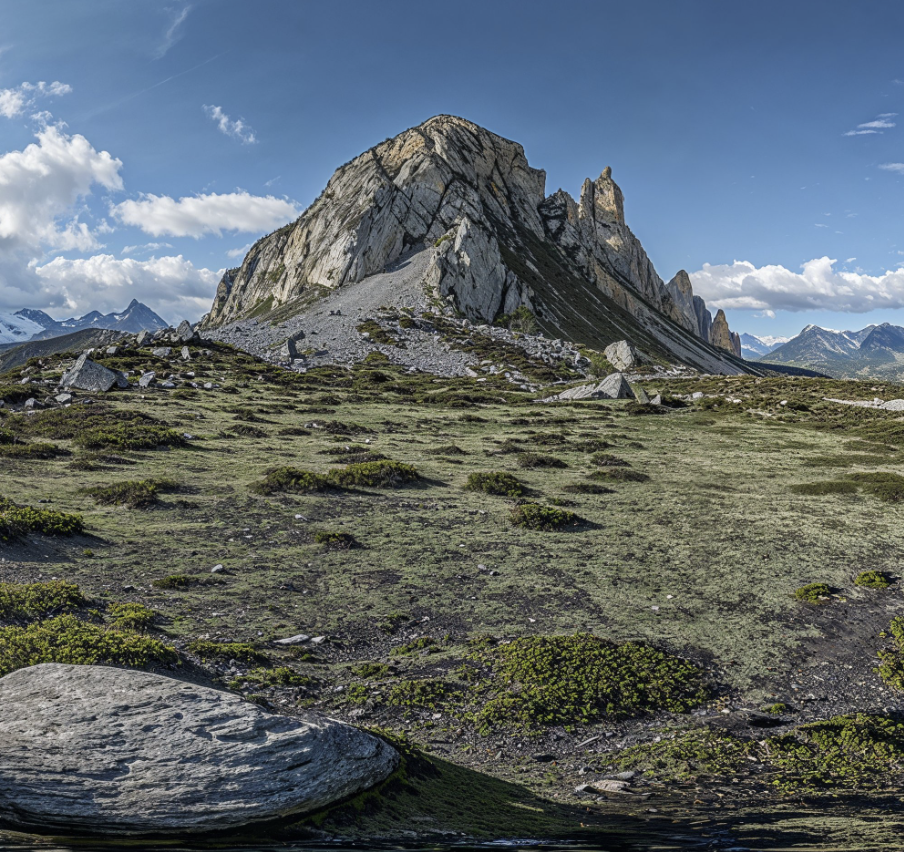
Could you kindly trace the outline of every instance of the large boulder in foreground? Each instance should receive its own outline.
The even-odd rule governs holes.
[[[0,819],[20,828],[51,832],[72,830],[97,834],[175,834],[230,829],[253,822],[312,811],[366,789],[386,778],[397,767],[399,756],[389,744],[355,728],[327,718],[298,719],[269,713],[235,695],[153,674],[106,667],[44,664],[13,672],[0,679]]]
[[[598,383],[579,386],[567,389],[552,399],[563,400],[586,400],[609,399],[633,399],[635,395],[622,373],[617,372],[611,374]]]

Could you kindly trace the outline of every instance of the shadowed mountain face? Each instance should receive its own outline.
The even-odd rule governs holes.
[[[858,331],[836,331],[809,325],[797,336],[760,359],[762,363],[786,364],[810,368],[842,378],[870,378],[899,379],[904,378],[904,328],[885,323],[878,326],[872,325]]]
[[[252,317],[299,316],[322,294],[385,272],[398,258],[427,253],[422,286],[433,295],[439,309],[488,323],[523,306],[535,314],[544,333],[597,347],[625,338],[653,356],[720,373],[744,373],[738,337],[730,332],[722,314],[714,322],[683,271],[666,284],[657,273],[642,246],[625,223],[623,195],[607,167],[597,179],[584,181],[578,202],[562,189],[546,197],[544,172],[529,166],[522,147],[458,117],[438,116],[367,151],[336,171],[322,194],[299,219],[257,242],[240,267],[225,273],[205,325],[209,329]],[[388,286],[386,304],[392,304],[392,289],[383,276],[380,286]]]

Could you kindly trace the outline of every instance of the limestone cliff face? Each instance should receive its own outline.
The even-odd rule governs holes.
[[[712,327],[710,333],[710,341],[715,346],[730,352],[740,358],[741,353],[740,336],[730,331],[724,311],[719,309],[712,323]]]
[[[466,120],[451,116],[437,116],[380,144],[338,169],[319,198],[295,221],[255,243],[239,268],[225,272],[205,325],[212,327],[304,302],[320,293],[380,273],[401,257],[415,251],[431,252],[423,284],[462,314],[475,321],[487,322],[524,304],[562,336],[582,319],[579,295],[588,284],[604,297],[598,309],[619,313],[610,330],[601,330],[599,337],[627,336],[626,325],[636,322],[657,340],[665,351],[697,352],[690,360],[706,369],[719,370],[725,357],[708,348],[712,338],[703,329],[688,275],[682,270],[667,284],[659,277],[643,247],[625,223],[624,198],[608,166],[595,181],[585,180],[578,201],[562,190],[545,197],[545,172],[529,166],[522,147]]]

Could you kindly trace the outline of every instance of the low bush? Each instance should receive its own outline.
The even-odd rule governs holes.
[[[251,490],[259,494],[268,495],[276,492],[291,493],[300,493],[322,491],[332,488],[332,483],[326,476],[310,471],[286,466],[271,469],[267,471],[263,480],[251,486]]]
[[[300,674],[288,667],[283,666],[270,669],[262,668],[254,669],[243,676],[230,681],[229,686],[234,689],[240,689],[247,686],[253,686],[259,688],[297,688],[307,686],[313,682],[312,678]]]
[[[584,520],[571,511],[529,503],[525,503],[514,508],[511,513],[510,520],[513,525],[526,529],[542,531],[558,531],[569,527],[574,528],[579,526]]]
[[[594,464],[601,467],[631,467],[630,463],[612,454],[600,452],[592,455],[590,461]]]
[[[575,723],[590,724],[605,719],[618,719],[656,711],[685,712],[707,700],[712,695],[703,670],[692,663],[642,643],[616,644],[588,634],[577,634],[572,636],[526,637],[472,652],[470,659],[484,669],[483,683],[488,691],[487,700],[481,700],[474,714],[479,724],[533,727]]]
[[[85,606],[88,602],[76,584],[60,580],[25,584],[11,583],[0,583],[0,618],[7,620],[28,620],[47,616]]]
[[[5,498],[0,497],[0,540],[7,541],[22,537],[30,533],[36,533],[49,536],[71,536],[84,532],[84,522],[80,515],[70,514],[47,509],[39,509],[29,506],[20,506]]]
[[[853,583],[857,586],[874,589],[881,589],[888,588],[891,584],[891,579],[886,573],[873,570],[868,570],[858,574]]]
[[[351,673],[360,678],[369,679],[385,678],[389,676],[391,672],[390,666],[386,664],[367,662],[351,667]]]
[[[455,444],[449,444],[447,445],[442,445],[424,450],[425,454],[435,456],[460,456],[467,455],[467,453]]]
[[[390,651],[390,656],[396,657],[401,656],[407,656],[421,652],[432,653],[439,650],[435,641],[432,637],[424,636],[404,645],[395,648]]]
[[[794,591],[794,596],[796,600],[813,604],[825,604],[830,600],[832,592],[830,588],[827,584],[818,582],[805,585],[799,588]]]
[[[62,615],[22,627],[0,627],[0,677],[17,669],[48,662],[85,665],[111,664],[141,669],[154,662],[170,664],[179,661],[174,649],[155,639],[125,630],[106,630],[102,627],[82,621],[72,615]]]
[[[402,680],[392,686],[386,697],[386,703],[391,706],[402,708],[436,710],[461,697],[460,690],[446,681],[439,679],[415,679],[410,680]]]
[[[86,488],[81,491],[92,497],[98,505],[123,505],[133,508],[145,508],[154,505],[158,502],[158,493],[176,491],[179,487],[178,483],[168,479],[160,478],[136,481],[126,481],[103,486],[95,486]]]
[[[414,466],[390,460],[379,461],[350,464],[343,469],[331,471],[328,475],[330,482],[344,488],[353,487],[398,488],[420,479],[420,475]]]
[[[187,645],[188,650],[203,660],[227,661],[232,660],[249,664],[265,664],[269,662],[268,658],[249,643],[235,642],[217,642],[205,640],[194,640]]]
[[[314,542],[324,545],[327,550],[345,550],[358,547],[360,546],[354,536],[348,533],[326,530],[318,530],[313,533]]]
[[[114,603],[109,606],[109,613],[112,617],[111,626],[117,629],[136,631],[144,631],[151,627],[157,615],[155,611],[140,603]]]
[[[0,457],[23,459],[48,459],[70,455],[69,451],[53,444],[40,442],[30,443],[22,443],[16,442],[5,444],[0,442]]]
[[[577,494],[586,494],[595,495],[615,493],[614,490],[593,482],[578,482],[564,485],[561,490],[566,493]]]
[[[525,486],[515,477],[507,472],[476,472],[469,474],[465,489],[493,495],[515,498],[523,497],[526,493]]]
[[[630,468],[618,467],[608,467],[588,474],[589,478],[598,480],[618,482],[645,482],[650,480],[649,475],[634,470]]]
[[[529,469],[538,468],[565,468],[568,466],[566,462],[554,456],[530,452],[524,452],[516,455],[516,461],[520,467]]]

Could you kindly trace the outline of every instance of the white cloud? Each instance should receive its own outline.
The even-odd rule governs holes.
[[[858,124],[856,129],[848,131],[842,135],[850,137],[853,136],[877,134],[886,129],[890,129],[895,127],[897,124],[889,119],[896,117],[897,113],[883,113],[878,115],[876,119],[864,123]]]
[[[154,57],[158,59],[162,58],[182,36],[181,27],[188,15],[191,9],[191,5],[187,5],[180,9],[169,9],[167,10],[172,17],[169,26],[165,32],[162,40],[154,52]]]
[[[870,135],[879,133],[879,131],[869,129],[871,130],[855,130],[849,131],[842,135],[849,137],[854,136],[866,135]]]
[[[160,242],[151,242],[145,244],[124,246],[120,251],[120,255],[126,255],[133,254],[137,252],[143,253],[156,251],[162,248],[174,248],[170,243]]]
[[[896,126],[895,122],[888,121],[887,119],[878,119],[876,120],[858,125],[858,129],[886,129],[893,128]]]
[[[56,97],[71,93],[71,86],[55,81],[49,84],[43,81],[36,84],[25,82],[14,88],[8,89],[0,89],[0,116],[7,118],[14,118],[20,115],[33,106],[39,97]],[[45,113],[39,113],[39,117]]]
[[[254,144],[257,140],[253,129],[241,119],[233,120],[225,114],[220,106],[204,104],[202,109],[210,118],[216,122],[219,130],[224,134],[240,140],[242,144]]]
[[[878,309],[896,309],[904,307],[904,270],[890,270],[875,276],[860,273],[834,270],[836,260],[824,257],[804,262],[800,272],[793,272],[782,266],[769,265],[758,268],[746,261],[735,261],[731,264],[717,265],[704,264],[702,269],[690,275],[694,288],[713,308],[734,309],[803,311],[814,310],[828,310],[840,312],[862,313]]]
[[[206,234],[221,235],[223,231],[247,232],[264,232],[295,219],[300,213],[292,202],[271,196],[253,196],[244,191],[226,194],[204,194],[176,200],[168,196],[142,195],[140,200],[129,200],[111,207],[111,213],[124,223],[138,227],[153,237],[169,236],[198,238]]]
[[[36,135],[37,143],[29,144],[23,151],[13,151],[0,155],[0,251],[37,250],[41,248],[89,250],[98,246],[94,233],[71,212],[78,200],[90,194],[93,186],[97,184],[109,190],[122,190],[121,168],[123,163],[105,151],[98,152],[82,135],[67,135],[60,126],[44,126]]]
[[[112,255],[101,254],[82,259],[67,259],[59,257],[41,266],[32,266],[41,290],[32,296],[36,304],[60,307],[77,314],[93,310],[104,312],[120,310],[134,298],[165,311],[171,318],[196,320],[209,308],[222,272],[196,267],[180,255],[155,258],[139,261],[132,258],[118,259]]]
[[[904,163],[885,163],[879,165],[879,168],[885,170],[894,172],[904,174]]]
[[[229,250],[226,252],[226,256],[231,259],[244,258],[250,248],[252,248],[250,243],[242,247]]]
[[[814,226],[818,228],[828,228],[829,226],[825,224],[819,223],[815,223],[815,225]]]

